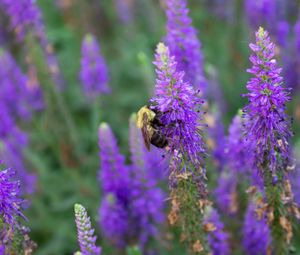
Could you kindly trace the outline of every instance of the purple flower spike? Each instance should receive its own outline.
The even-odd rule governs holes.
[[[288,90],[283,86],[283,79],[280,74],[282,69],[277,67],[277,63],[274,58],[275,52],[275,45],[271,42],[267,32],[260,28],[256,34],[256,44],[249,44],[254,54],[249,57],[253,65],[248,71],[255,76],[249,80],[246,86],[249,92],[244,96],[248,97],[249,104],[244,109],[245,135],[247,140],[251,143],[252,151],[254,151],[254,158],[257,165],[260,169],[263,163],[267,161],[274,174],[280,165],[276,155],[280,155],[284,162],[289,156],[289,148],[288,141],[291,136],[290,126],[290,122],[285,112],[285,105],[290,99]]]
[[[101,253],[101,248],[96,246],[95,243],[97,238],[94,234],[94,229],[92,229],[90,219],[87,214],[86,210],[83,206],[79,204],[75,204],[74,208],[75,212],[75,220],[77,228],[78,236],[78,240],[80,247],[80,248],[82,255],[100,255]]]
[[[100,150],[101,170],[99,176],[99,180],[103,190],[104,198],[101,203],[99,210],[100,225],[105,237],[119,247],[124,247],[131,238],[132,236],[129,226],[129,217],[127,208],[129,207],[131,195],[130,182],[130,174],[129,170],[125,165],[125,158],[120,154],[116,140],[110,128],[106,123],[102,123],[99,128],[99,144]]]
[[[223,213],[225,213],[228,215],[232,215],[236,213],[238,209],[237,198],[237,182],[235,173],[231,171],[225,171],[223,172],[222,172],[218,180],[218,184],[216,189],[214,193],[217,204]]]
[[[270,231],[267,224],[264,219],[258,219],[258,218],[255,212],[255,207],[253,203],[249,203],[247,211],[245,217],[243,231],[243,245],[245,250],[248,255],[267,254],[267,250],[269,245],[270,245]]]
[[[164,219],[163,211],[164,207],[164,196],[160,188],[156,187],[158,180],[155,174],[152,173],[150,168],[154,165],[149,161],[145,151],[139,149],[143,149],[142,138],[135,124],[135,121],[131,119],[130,126],[130,143],[133,165],[131,166],[125,166],[124,157],[120,154],[115,137],[108,125],[104,123],[100,125],[99,132],[99,140],[101,164],[100,180],[104,196],[99,211],[100,225],[105,236],[109,240],[119,248],[122,249],[131,244],[138,244],[142,251],[147,251],[147,245],[150,238],[156,237],[158,233],[157,223],[162,223]]]
[[[165,156],[163,150],[156,147],[152,146],[150,151],[148,151],[145,145],[144,140],[142,136],[141,130],[137,128],[136,123],[136,115],[132,115],[130,121],[130,128],[129,141],[131,156],[131,160],[134,167],[140,171],[149,176],[149,180],[156,182],[163,180],[166,180],[167,176],[168,160]]]
[[[103,57],[101,56],[99,44],[97,42],[96,38],[92,35],[89,34],[85,36],[82,45],[82,53],[81,66],[80,77],[83,87],[84,92],[88,98],[92,98],[100,94],[105,93],[109,93],[110,89],[108,86],[108,71]]]
[[[28,29],[33,27],[36,31],[36,32],[40,31],[41,27],[43,27],[42,23],[42,19],[40,10],[37,5],[35,0],[20,0],[16,1],[12,0],[0,0],[0,7],[2,7],[6,13],[10,18],[10,22],[11,28],[15,31],[19,38],[19,39],[23,39]]]
[[[238,115],[236,116],[235,116],[229,128],[229,132],[227,142],[227,147],[226,151],[228,160],[228,163],[230,167],[235,173],[239,173],[246,174],[248,170],[249,170],[253,163],[251,152],[249,155],[248,148],[248,141],[244,140],[242,121],[241,117]]]
[[[224,230],[224,225],[220,219],[220,217],[218,213],[215,209],[211,209],[210,213],[209,211],[209,216],[207,217],[206,222],[212,223],[216,229],[208,234],[208,243],[209,243],[212,254],[213,255],[227,255],[231,254],[230,249],[228,243],[229,236],[228,235]]]
[[[0,71],[0,97],[2,101],[6,104],[10,114],[15,117],[20,118],[24,120],[29,120],[32,116],[33,110],[40,109],[43,107],[43,100],[40,88],[38,87],[31,86],[28,78],[24,75],[15,61],[11,55],[7,52],[0,48],[0,63],[2,67]]]
[[[0,217],[4,219],[4,223],[10,225],[8,226],[12,227],[17,223],[16,221],[16,217],[19,216],[24,217],[20,210],[20,206],[22,202],[22,201],[19,196],[19,192],[20,186],[19,182],[13,181],[12,178],[14,177],[15,173],[10,169],[5,169],[7,170],[0,171]]]
[[[189,83],[196,88],[201,90],[204,94],[207,86],[205,76],[204,78],[203,63],[203,58],[201,50],[201,46],[200,42],[197,37],[197,33],[195,29],[192,25],[192,21],[188,14],[188,10],[186,0],[164,0],[166,5],[167,25],[167,30],[166,43],[170,50],[172,56],[174,56],[176,61],[178,64],[178,70],[184,71],[186,75],[185,78]]]
[[[137,219],[135,225],[137,226],[140,242],[140,246],[144,247],[149,239],[157,236],[158,232],[157,224],[162,223],[164,219],[164,212],[163,214],[165,196],[162,191],[157,185],[158,181],[162,178],[163,174],[161,173],[159,177],[158,179],[153,171],[157,173],[159,169],[162,173],[166,168],[162,157],[156,150],[150,152],[146,150],[140,130],[137,128],[135,115],[134,114],[130,120],[130,147],[133,166],[131,167],[132,175],[132,180],[131,184],[132,188],[132,208],[133,218]],[[152,156],[156,157],[156,164],[153,164],[155,160],[149,158]]]
[[[277,19],[276,11],[277,1],[271,0],[246,0],[245,3],[245,11],[248,22],[251,26],[251,27],[256,28],[260,25],[262,24],[267,26],[275,24],[275,23]]]
[[[203,142],[199,130],[199,124],[200,114],[199,107],[203,103],[196,92],[193,87],[184,81],[184,72],[179,72],[177,69],[177,62],[175,61],[175,57],[171,56],[168,47],[161,43],[157,46],[155,63],[157,76],[155,88],[155,97],[150,100],[158,111],[163,113],[160,120],[164,125],[162,131],[168,139],[171,151],[179,157],[186,157],[197,166],[200,166],[203,161],[202,155],[205,151]]]

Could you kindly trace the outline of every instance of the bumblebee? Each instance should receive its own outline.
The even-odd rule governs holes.
[[[136,123],[138,128],[141,129],[146,148],[150,151],[150,144],[151,144],[159,148],[164,148],[168,145],[168,141],[164,134],[160,130],[163,126],[158,117],[162,114],[161,113],[157,111],[152,111],[148,106],[144,106],[138,111],[137,116],[137,121]]]

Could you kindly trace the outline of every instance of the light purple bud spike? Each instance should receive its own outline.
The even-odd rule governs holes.
[[[100,255],[101,253],[101,248],[96,246],[95,242],[97,238],[94,234],[94,229],[92,229],[90,219],[87,214],[86,210],[83,206],[79,204],[75,204],[74,208],[75,214],[75,220],[77,228],[78,238],[78,240],[80,248],[82,255]]]

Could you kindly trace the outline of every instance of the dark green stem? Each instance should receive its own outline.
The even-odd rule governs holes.
[[[267,201],[269,210],[273,210],[274,218],[270,225],[271,234],[272,238],[272,243],[273,253],[277,255],[283,255],[288,254],[289,247],[286,240],[286,232],[283,228],[280,223],[280,217],[287,217],[287,212],[281,198],[281,195],[283,191],[283,186],[280,180],[274,185],[272,181],[273,179],[272,172],[265,166],[264,175],[264,181],[266,196]]]

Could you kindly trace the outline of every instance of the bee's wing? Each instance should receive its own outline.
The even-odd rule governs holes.
[[[148,150],[150,150],[150,145],[151,137],[149,135],[148,125],[149,125],[148,121],[148,117],[146,113],[144,113],[143,116],[143,125],[141,129],[141,130],[143,137],[145,145]]]

